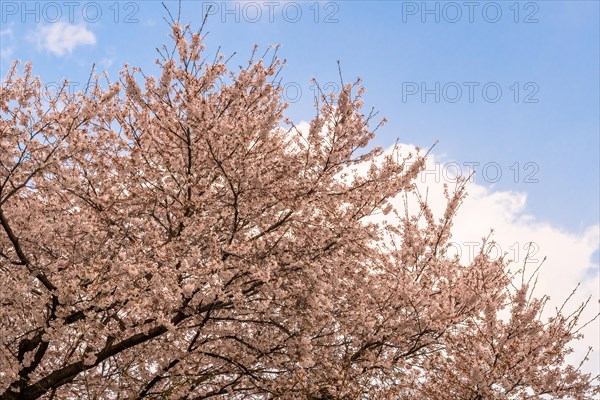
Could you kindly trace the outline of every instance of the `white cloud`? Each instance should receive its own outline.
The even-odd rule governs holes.
[[[495,191],[471,181],[467,186],[467,196],[453,221],[452,234],[453,252],[450,256],[460,252],[462,262],[467,263],[479,249],[477,245],[494,230],[491,239],[497,243],[494,249],[498,257],[506,251],[508,259],[515,260],[510,266],[512,271],[521,268],[529,250],[527,269],[530,276],[541,263],[535,296],[550,295],[550,300],[545,309],[547,317],[563,303],[579,283],[579,288],[565,309],[567,315],[591,295],[591,300],[580,322],[590,321],[600,310],[599,304],[600,294],[599,266],[593,255],[600,247],[600,225],[593,225],[580,234],[566,232],[547,222],[537,220],[524,212],[527,200],[527,194],[510,191]],[[436,217],[442,217],[446,202],[443,191],[444,178],[451,192],[454,185],[454,177],[442,174],[432,174],[441,163],[439,155],[429,154],[426,164],[426,171],[416,181],[420,193],[427,196],[427,201]],[[574,353],[567,360],[576,366],[582,359],[591,345],[594,349],[589,361],[584,366],[584,370],[595,375],[600,373],[599,345],[600,341],[600,326],[597,320],[582,330],[585,339],[572,343]],[[416,154],[416,148],[412,145],[401,145],[401,155]],[[301,122],[297,126],[302,133],[308,132],[309,123]],[[403,201],[399,198],[393,201],[397,209],[402,209]],[[357,167],[358,171],[366,172],[367,166],[363,165]],[[415,201],[412,207],[409,202],[410,210],[418,212]]]
[[[100,60],[100,66],[105,69],[107,69],[111,67],[114,63],[115,59],[112,57],[105,57]]]
[[[590,296],[591,300],[580,322],[587,321],[599,312],[600,287],[599,276],[599,266],[593,256],[600,246],[600,225],[591,225],[582,233],[573,233],[562,230],[545,221],[539,221],[524,212],[527,199],[527,194],[510,191],[495,191],[471,181],[467,186],[468,195],[459,209],[453,224],[452,233],[453,251],[460,252],[462,261],[467,262],[471,259],[472,251],[480,249],[474,244],[490,233],[490,229],[494,230],[491,238],[497,243],[492,254],[500,255],[506,251],[508,259],[516,260],[511,264],[511,269],[515,270],[522,267],[529,249],[529,260],[527,264],[527,270],[530,274],[541,265],[538,281],[535,292],[536,297],[549,294],[550,300],[545,310],[548,316],[560,306],[579,283],[580,287],[565,309],[569,313]],[[585,336],[584,340],[573,343],[574,353],[569,361],[577,364],[583,357],[589,346],[594,347],[594,352],[585,367],[586,371],[598,373],[600,369],[599,345],[600,341],[600,331],[597,319],[582,331]],[[418,186],[421,193],[428,192],[428,202],[437,216],[442,217],[446,202],[443,193],[442,178],[436,182],[435,175],[431,174],[418,178]],[[436,156],[430,154],[427,160],[427,170],[434,171],[436,167]],[[402,153],[414,152],[416,147],[404,144]],[[450,190],[454,183],[447,180]]]
[[[82,24],[70,24],[61,22],[56,23],[39,27],[32,37],[37,43],[39,49],[45,49],[58,56],[62,56],[66,54],[71,54],[76,47],[86,45],[95,45],[96,41],[95,35]]]

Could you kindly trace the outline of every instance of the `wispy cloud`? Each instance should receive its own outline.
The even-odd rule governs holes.
[[[96,44],[96,38],[93,32],[88,29],[82,24],[70,24],[62,22],[58,22],[50,25],[41,26],[33,33],[32,37],[37,43],[39,49],[44,49],[58,56],[62,56],[72,53],[76,47]]]
[[[109,46],[105,49],[104,53],[104,57],[99,61],[99,66],[104,70],[111,68],[114,64],[117,58],[116,57],[116,52],[114,47],[113,46]]]

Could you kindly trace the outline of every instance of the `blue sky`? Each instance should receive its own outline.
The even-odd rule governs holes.
[[[360,76],[367,90],[365,106],[374,107],[390,121],[376,136],[376,145],[389,146],[397,140],[427,148],[439,139],[435,150],[440,181],[458,163],[465,172],[470,164],[477,170],[476,182],[493,190],[527,193],[526,213],[566,231],[580,232],[599,222],[600,129],[599,120],[599,61],[600,13],[598,1],[478,2],[345,1],[244,3],[183,1],[182,20],[198,27],[208,3],[214,7],[208,22],[207,52],[214,53],[220,45],[224,55],[237,51],[231,66],[243,63],[256,42],[262,49],[271,44],[282,44],[279,54],[288,61],[282,76],[291,104],[287,114],[295,121],[308,120],[313,115],[311,77],[316,77],[322,85],[339,83],[336,60],[340,60],[345,81]],[[166,42],[169,30],[163,19],[165,12],[159,1],[85,2],[41,2],[1,1],[0,6],[1,73],[3,77],[12,58],[33,61],[34,70],[47,84],[65,78],[84,86],[93,63],[114,77],[124,62],[154,72],[155,48]],[[173,13],[177,13],[177,2],[166,2]]]

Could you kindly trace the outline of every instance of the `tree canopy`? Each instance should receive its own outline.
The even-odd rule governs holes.
[[[361,82],[345,83],[337,95],[319,97],[310,129],[305,133],[284,117],[286,105],[276,79],[283,63],[272,53],[250,59],[246,66],[231,70],[223,56],[207,57],[202,35],[174,21],[172,25],[173,52],[164,47],[157,61],[161,76],[148,76],[126,65],[118,81],[75,93],[63,89],[46,99],[41,79],[34,77],[29,63],[20,74],[16,62],[2,82],[0,106],[0,399],[207,399],[526,399],[559,398],[590,399],[599,392],[595,378],[564,362],[571,342],[579,337],[581,307],[571,314],[541,315],[546,299],[532,296],[530,281],[516,279],[504,257],[491,259],[484,249],[468,264],[443,256],[451,236],[452,220],[465,195],[465,181],[448,193],[446,211],[436,218],[414,183],[426,160],[420,152],[407,159],[396,146],[387,152],[369,146],[375,130],[374,113],[362,113]],[[411,197],[418,206],[414,213],[393,200]]]

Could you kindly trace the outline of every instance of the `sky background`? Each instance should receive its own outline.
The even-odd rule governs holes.
[[[439,207],[443,202],[439,183],[453,181],[457,164],[465,174],[474,166],[476,178],[469,188],[470,196],[455,224],[455,239],[466,262],[471,244],[496,227],[496,240],[510,256],[522,262],[530,241],[535,243],[534,265],[548,257],[539,290],[561,302],[578,282],[583,282],[580,299],[600,297],[598,276],[600,163],[599,1],[508,1],[490,2],[356,1],[182,2],[181,20],[197,29],[209,4],[213,6],[205,30],[209,32],[205,44],[209,55],[218,50],[228,56],[237,51],[229,67],[245,64],[255,43],[263,50],[280,43],[279,56],[288,62],[281,75],[290,106],[287,115],[303,129],[314,114],[314,90],[309,78],[316,77],[326,92],[339,88],[338,59],[346,82],[360,76],[367,91],[364,97],[366,110],[375,107],[390,122],[378,131],[373,144],[388,147],[397,141],[427,149],[438,140],[421,183],[434,188],[432,199]],[[68,78],[78,90],[85,86],[93,64],[116,80],[123,64],[140,67],[147,73],[156,74],[155,48],[170,42],[165,10],[159,1],[49,2],[0,0],[0,72],[3,78],[12,60],[33,61],[34,71],[49,86]],[[586,344],[598,346],[600,325],[591,324],[588,337],[575,354],[582,355]],[[177,16],[177,2],[165,2],[173,14]],[[600,372],[600,358],[596,356],[591,369]],[[599,311],[598,301],[593,301],[589,316]]]
[[[463,172],[476,169],[475,181],[497,190],[509,190],[527,193],[526,211],[537,219],[548,221],[567,231],[582,232],[599,220],[599,1],[480,2],[342,1],[266,2],[182,2],[182,20],[198,27],[209,4],[213,6],[207,25],[207,52],[214,53],[220,45],[225,55],[237,52],[230,65],[238,65],[246,60],[254,43],[265,49],[270,45],[281,44],[280,56],[288,61],[282,76],[290,106],[288,114],[294,121],[309,120],[314,113],[312,104],[315,88],[308,79],[315,76],[327,92],[340,86],[336,61],[340,61],[345,81],[361,77],[366,88],[365,107],[374,107],[390,121],[378,134],[373,144],[387,147],[397,140],[428,148],[439,138],[435,151],[441,160],[428,179],[441,180],[456,169],[456,161]],[[154,72],[155,48],[169,40],[164,8],[159,1],[42,2],[0,1],[1,71],[3,78],[12,59],[32,60],[35,72],[49,85],[65,78],[84,87],[93,64],[115,77],[124,62]],[[176,16],[177,2],[165,2]]]

